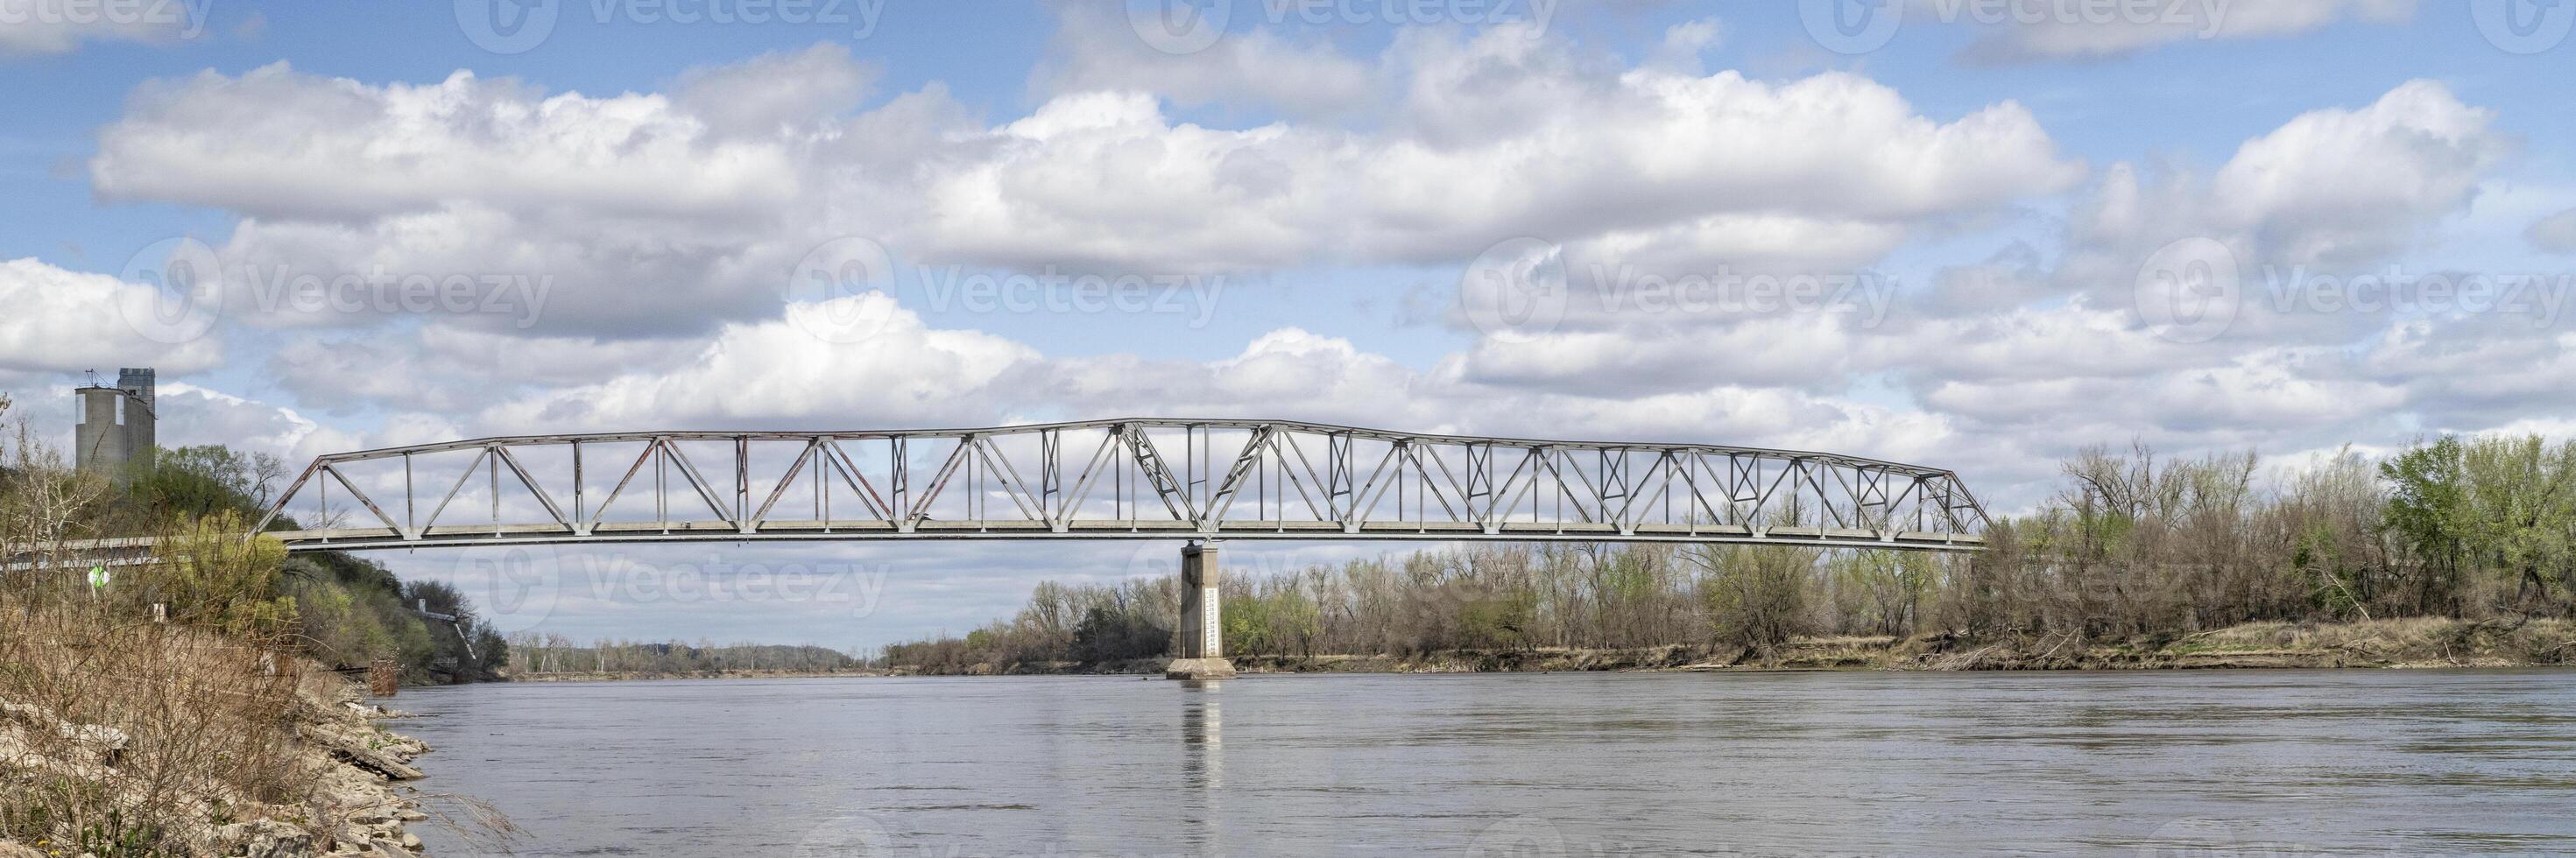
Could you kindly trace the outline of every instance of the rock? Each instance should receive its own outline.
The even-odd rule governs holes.
[[[288,823],[274,820],[256,820],[222,826],[216,830],[216,839],[224,854],[252,858],[310,858],[315,855],[310,832]]]
[[[317,728],[306,731],[309,738],[326,749],[333,758],[388,779],[399,781],[419,779],[424,776],[420,771],[406,764],[403,754],[408,747],[403,741],[389,739],[374,733],[354,734],[335,729]]]
[[[1202,659],[1175,659],[1167,665],[1165,673],[1167,679],[1184,680],[1207,680],[1233,678],[1238,674],[1229,660],[1220,658]]]
[[[102,725],[88,724],[74,724],[66,722],[58,725],[58,732],[63,738],[83,743],[102,750],[123,750],[129,739],[123,731]]]
[[[0,701],[0,715],[25,723],[39,730],[48,730],[60,737],[88,750],[102,764],[114,765],[130,740],[122,730],[103,725],[74,723],[35,705]]]
[[[341,825],[334,831],[333,838],[339,847],[363,852],[375,838],[371,832],[361,827],[350,825]]]
[[[425,777],[424,773],[408,765],[394,760],[388,756],[359,749],[334,749],[332,754],[336,758],[391,780],[400,781],[416,780]]]
[[[384,858],[413,858],[413,853],[401,843],[393,840],[379,838],[372,841],[369,845],[374,855]]]

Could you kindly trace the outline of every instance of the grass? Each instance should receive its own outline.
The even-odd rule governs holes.
[[[301,659],[177,624],[138,621],[74,601],[38,605],[0,598],[0,839],[100,857],[205,854],[204,832],[236,820],[297,814],[308,795],[308,766],[298,747],[294,713],[315,703]]]

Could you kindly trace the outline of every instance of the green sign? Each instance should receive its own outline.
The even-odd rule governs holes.
[[[89,573],[89,581],[93,589],[106,586],[111,580],[110,575],[103,565],[94,565]]]

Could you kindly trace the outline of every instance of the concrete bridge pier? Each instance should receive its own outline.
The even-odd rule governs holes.
[[[1233,678],[1237,673],[1230,661],[1223,656],[1219,585],[1220,573],[1218,550],[1214,542],[1191,542],[1183,548],[1180,569],[1182,596],[1176,658],[1167,666],[1166,675],[1169,679],[1196,680]]]

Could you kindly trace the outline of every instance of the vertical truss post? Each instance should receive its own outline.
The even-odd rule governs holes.
[[[1038,432],[1041,457],[1040,511],[1055,532],[1064,532],[1064,502],[1060,495],[1062,481],[1061,430],[1049,429]]]
[[[892,494],[891,508],[895,515],[900,516],[897,525],[902,532],[913,533],[917,520],[910,502],[908,436],[896,435],[889,438],[890,474],[889,483]]]

